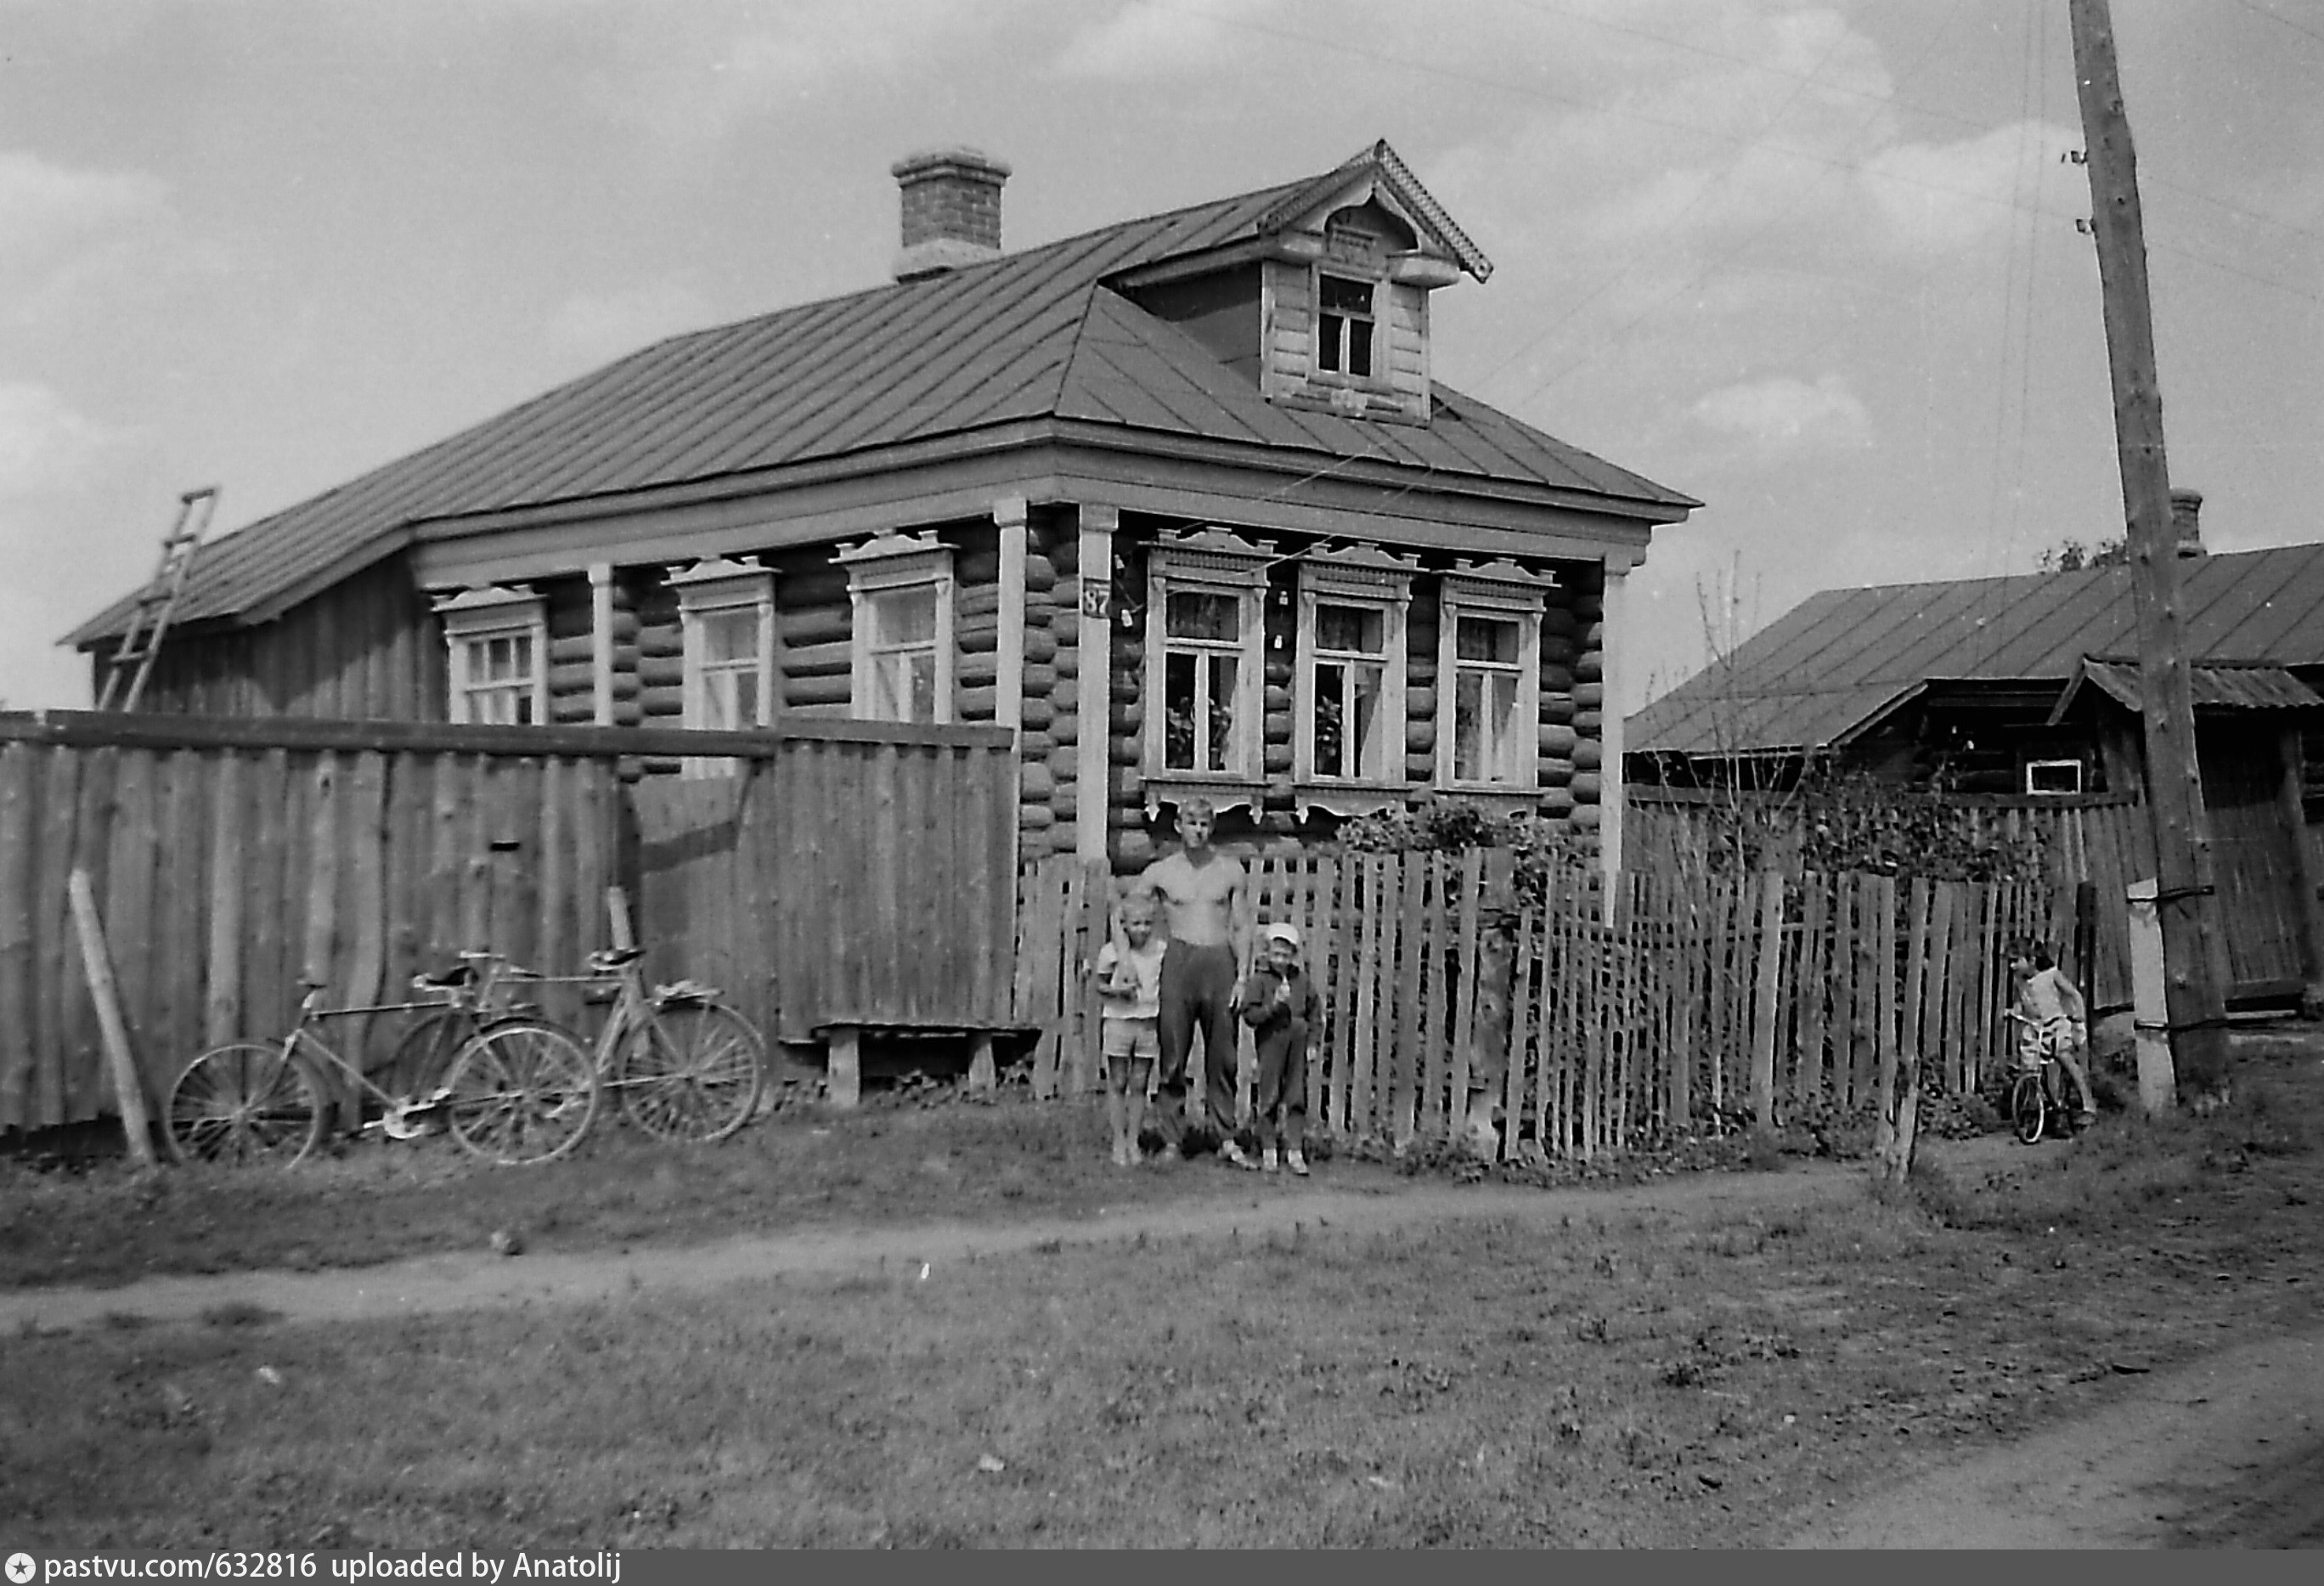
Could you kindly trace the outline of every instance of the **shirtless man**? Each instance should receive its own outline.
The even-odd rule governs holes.
[[[1181,1155],[1186,1129],[1187,1065],[1195,1030],[1202,1032],[1205,1057],[1207,1123],[1220,1135],[1222,1158],[1238,1166],[1249,1165],[1233,1135],[1236,1107],[1236,1008],[1242,991],[1240,970],[1248,956],[1238,914],[1247,878],[1240,863],[1210,847],[1216,813],[1208,799],[1194,796],[1180,803],[1175,823],[1183,848],[1154,862],[1143,872],[1142,882],[1162,903],[1170,936],[1161,971],[1158,1025],[1160,1053],[1158,1126],[1166,1136],[1165,1155]]]

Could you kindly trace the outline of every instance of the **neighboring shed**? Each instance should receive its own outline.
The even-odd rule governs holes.
[[[1827,591],[1814,595],[1629,718],[1625,773],[1631,784],[1720,785],[1739,781],[1786,786],[1810,760],[1864,770],[1895,783],[2000,794],[2065,790],[2058,761],[2071,761],[2077,790],[2126,792],[2120,761],[2110,766],[2086,723],[2053,720],[2053,709],[2088,657],[2135,654],[2138,637],[2127,567]],[[2311,687],[2324,684],[2324,543],[2187,557],[2181,562],[2181,612],[2188,651],[2203,663],[2273,665]],[[2311,807],[2324,793],[2324,742],[2310,733],[2303,763]],[[2182,539],[2194,535],[2192,503],[2182,499]]]
[[[1970,796],[2062,800],[2092,795],[2144,798],[2136,620],[2128,567],[2114,567],[1819,593],[1629,719],[1624,774],[1632,788],[1794,788],[1810,767],[1864,773],[1891,785]],[[2324,991],[2324,922],[2316,910],[2324,868],[2324,543],[2212,555],[2201,551],[2195,492],[2177,493],[2181,614],[2191,668],[2199,756],[2221,896],[2229,982],[2244,999]]]

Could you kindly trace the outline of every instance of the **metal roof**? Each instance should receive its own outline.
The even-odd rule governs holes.
[[[2087,657],[2135,652],[2138,640],[2128,567],[1828,591],[1812,596],[1730,653],[1628,718],[1627,749],[1708,756],[1797,752],[1841,742],[1923,683],[1939,680],[2069,682]],[[2281,667],[2324,666],[2324,543],[2204,556],[2181,564],[2181,604],[2188,650],[2206,661],[2264,661]]]
[[[176,610],[176,622],[257,622],[406,542],[420,523],[753,475],[798,464],[855,459],[873,467],[883,447],[968,438],[998,426],[1068,420],[1237,442],[1333,460],[1365,457],[1434,475],[1554,487],[1665,508],[1701,504],[1451,392],[1425,429],[1275,407],[1191,338],[1102,284],[1136,267],[1256,238],[1290,198],[1348,172],[1337,172],[1131,221],[927,279],[892,284],[663,341],[204,547]],[[123,630],[133,603],[126,596],[67,636],[84,647]],[[1402,182],[1411,178],[1383,143],[1365,154]]]
[[[2190,690],[2194,707],[2209,710],[2303,710],[2324,705],[2324,699],[2283,667],[2259,662],[2223,663],[2201,661],[2189,667]],[[2052,711],[2051,723],[2062,720],[2084,686],[2092,687],[2134,714],[2144,714],[2141,667],[2136,660],[2092,657],[2086,659]]]

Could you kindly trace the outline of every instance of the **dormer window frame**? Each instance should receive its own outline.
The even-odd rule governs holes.
[[[1311,270],[1310,291],[1314,310],[1312,378],[1322,383],[1351,385],[1363,390],[1386,387],[1382,297],[1388,284],[1385,278],[1341,261],[1320,261]],[[1339,300],[1326,307],[1327,287],[1362,288],[1364,301],[1360,309],[1349,303],[1344,290],[1338,294]]]

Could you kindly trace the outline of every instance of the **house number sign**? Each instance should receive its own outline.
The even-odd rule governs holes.
[[[1088,580],[1083,584],[1081,593],[1081,612],[1084,616],[1102,620],[1111,618],[1111,584]]]

